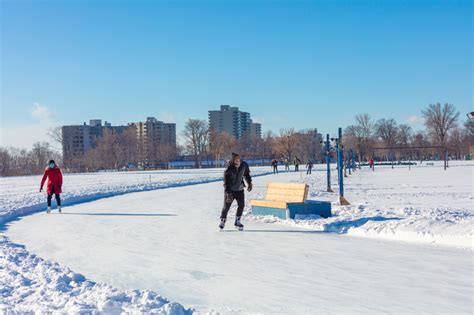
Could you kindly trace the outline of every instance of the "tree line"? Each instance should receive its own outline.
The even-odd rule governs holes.
[[[443,104],[438,103],[430,105],[421,112],[425,130],[413,130],[408,124],[398,124],[395,119],[389,119],[383,118],[375,121],[369,114],[356,114],[354,123],[345,128],[343,136],[343,144],[347,152],[349,148],[355,151],[360,162],[372,158],[376,158],[384,160],[416,160],[437,158],[442,160],[446,151],[451,159],[461,159],[470,153],[470,147],[474,142],[474,122],[468,118],[463,124],[459,120],[460,114],[452,104]]]
[[[54,150],[48,142],[36,142],[31,150],[8,147],[10,148],[0,147],[0,176],[22,176],[36,174],[41,174],[44,170],[49,160],[53,159],[57,162],[61,163],[61,154]]]

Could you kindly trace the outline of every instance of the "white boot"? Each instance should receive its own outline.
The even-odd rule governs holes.
[[[48,206],[47,211],[47,213],[50,213],[51,212],[51,208],[52,207]]]
[[[62,206],[58,206],[58,210],[60,214],[62,212],[61,207]]]

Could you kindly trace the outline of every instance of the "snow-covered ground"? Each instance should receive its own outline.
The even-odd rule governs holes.
[[[350,206],[340,206],[337,200],[337,193],[326,193],[326,177],[320,174],[295,180],[306,182],[310,187],[309,199],[332,201],[333,217],[326,219],[308,217],[301,220],[282,220],[272,217],[260,217],[248,216],[248,220],[294,226],[320,231],[333,232],[380,239],[384,239],[468,248],[473,248],[474,206],[474,163],[467,161],[452,161],[447,171],[443,171],[442,162],[425,164],[414,167],[403,166],[397,167],[377,167],[374,172],[367,168],[363,168],[345,179],[345,196],[351,204]],[[332,175],[333,190],[338,193],[337,175],[334,171]],[[251,208],[247,207],[247,214],[251,215]],[[264,192],[257,197],[263,198]]]
[[[239,233],[228,227],[228,233],[216,231],[222,200],[222,183],[212,183],[134,193],[66,207],[63,215],[36,214],[8,224],[5,233],[13,242],[24,244],[26,248],[15,246],[7,239],[2,240],[2,267],[0,277],[1,296],[0,305],[30,308],[37,305],[49,310],[57,302],[84,291],[90,282],[72,272],[69,268],[99,282],[91,293],[77,295],[75,309],[80,309],[80,303],[98,309],[104,300],[97,301],[103,286],[115,307],[138,310],[141,306],[136,301],[148,301],[147,291],[126,291],[130,289],[150,290],[203,312],[214,310],[224,313],[235,312],[308,313],[323,312],[378,313],[388,312],[433,313],[473,313],[473,285],[472,236],[473,216],[472,177],[473,163],[453,163],[446,173],[438,166],[387,168],[378,168],[374,174],[364,169],[346,179],[346,197],[353,205],[344,207],[335,204],[338,195],[325,193],[324,172],[315,172],[309,178],[293,172],[255,178],[255,190],[247,198],[262,196],[268,181],[306,181],[311,185],[310,199],[325,199],[333,202],[334,217],[326,219],[281,221],[271,218],[254,218],[246,214],[246,231]],[[57,289],[65,285],[46,286],[53,280],[45,280],[33,290],[30,283],[40,283],[51,274],[66,275],[66,280],[54,281],[67,284],[68,290]],[[171,306],[183,313],[183,307],[151,294],[160,309]],[[44,266],[32,275],[26,272],[36,266],[35,259]],[[387,242],[386,238],[412,242]],[[377,239],[354,237],[350,235],[370,236]],[[50,263],[29,253],[60,264]],[[31,294],[39,290],[43,294]]]
[[[16,314],[31,313],[42,314],[51,312],[60,313],[86,313],[91,314],[99,312],[106,314],[118,314],[125,312],[132,314],[151,313],[158,314],[181,315],[190,314],[191,312],[178,303],[173,303],[151,291],[143,290],[119,290],[105,283],[98,283],[87,280],[82,274],[75,273],[68,268],[41,258],[28,252],[23,246],[12,244],[5,236],[0,236],[0,314]]]

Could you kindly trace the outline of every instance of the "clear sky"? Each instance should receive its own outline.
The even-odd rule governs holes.
[[[252,117],[263,124],[263,129],[277,131],[282,127],[317,128],[322,132],[336,133],[337,127],[351,124],[355,114],[366,112],[377,118],[394,118],[401,122],[408,122],[419,129],[421,109],[433,102],[451,102],[461,111],[463,120],[466,112],[472,111],[473,87],[473,1],[199,1],[42,1],[2,0],[1,5],[1,144],[28,147],[36,140],[46,140],[45,131],[51,126],[63,124],[78,124],[93,118],[99,118],[118,124],[143,120],[149,115],[176,124],[179,132],[187,118],[207,119],[207,110],[218,108],[220,104],[231,104],[251,113]]]

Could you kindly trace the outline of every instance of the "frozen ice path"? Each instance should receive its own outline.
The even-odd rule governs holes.
[[[9,224],[6,234],[15,242],[26,245],[29,251],[67,266],[93,280],[103,281],[123,289],[151,289],[172,300],[201,311],[216,310],[222,312],[264,312],[302,314],[320,312],[380,313],[385,312],[437,313],[446,312],[473,313],[473,251],[374,240],[343,235],[321,233],[276,225],[247,223],[245,232],[235,231],[230,223],[225,232],[219,232],[217,226],[222,200],[222,186],[219,182],[129,194],[64,208],[65,214],[35,214]],[[276,178],[272,176],[255,178],[256,192],[263,192],[265,183]],[[294,174],[280,174],[277,178],[284,181],[297,179]]]

